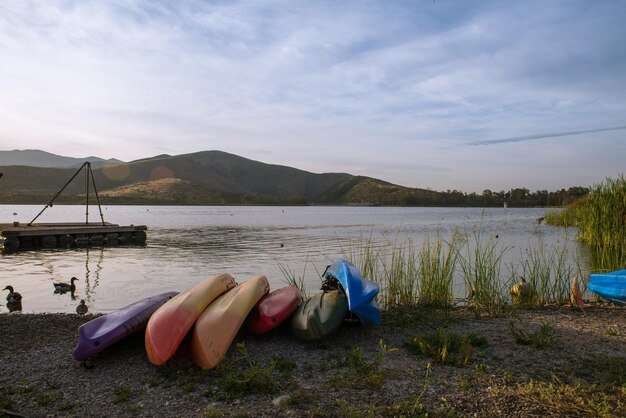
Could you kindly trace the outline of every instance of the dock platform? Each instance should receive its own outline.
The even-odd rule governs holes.
[[[23,249],[46,248],[62,248],[107,245],[121,245],[130,244],[141,245],[145,244],[147,225],[130,225],[124,226],[108,223],[43,223],[23,224],[17,221],[11,224],[0,224],[0,240],[4,251],[17,251]]]

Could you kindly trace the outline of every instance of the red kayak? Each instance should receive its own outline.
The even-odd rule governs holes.
[[[292,286],[288,286],[276,290],[263,297],[253,309],[250,313],[247,319],[246,329],[251,333],[259,335],[266,333],[284,322],[297,309],[301,302],[301,291],[296,287]]]

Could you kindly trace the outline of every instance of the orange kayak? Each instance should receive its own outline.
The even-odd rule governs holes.
[[[265,276],[256,276],[233,288],[223,295],[213,301],[200,316],[196,322],[192,335],[191,352],[193,361],[204,369],[214,369],[224,357],[236,335],[251,310],[263,296],[269,292],[269,284]]]
[[[145,336],[145,345],[149,361],[156,365],[161,365],[168,361],[175,353],[178,347],[199,316],[212,301],[228,290],[236,286],[234,278],[225,272],[208,278],[174,297],[160,307],[150,318],[147,325]]]

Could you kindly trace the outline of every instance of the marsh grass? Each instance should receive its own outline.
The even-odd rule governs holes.
[[[593,272],[598,273],[603,273],[617,270],[621,270],[625,268],[626,260],[626,244],[621,244],[601,245],[597,244],[590,246],[590,253],[589,263]]]
[[[454,238],[449,242],[445,242],[438,233],[436,237],[432,242],[428,236],[417,254],[418,263],[417,274],[419,285],[419,293],[418,300],[420,304],[441,308],[447,308],[452,306],[453,298],[453,288],[454,278],[458,257],[457,244]]]
[[[350,242],[347,247],[342,247],[343,258],[355,265],[365,279],[374,280],[379,286],[377,301],[383,311],[414,314],[416,307],[441,309],[445,314],[458,302],[471,308],[477,316],[501,316],[510,310],[510,288],[521,274],[529,283],[532,296],[524,305],[528,307],[541,306],[553,303],[564,304],[569,301],[572,277],[576,276],[584,287],[585,281],[578,254],[573,265],[567,248],[568,236],[564,236],[563,245],[543,246],[527,249],[518,264],[510,266],[509,277],[501,274],[503,259],[510,249],[501,245],[497,236],[487,236],[482,223],[471,232],[463,234],[456,229],[449,240],[445,240],[439,232],[433,237],[427,236],[419,248],[415,248],[411,241],[376,242],[371,236]],[[304,297],[308,294],[305,283],[306,264],[301,276],[279,262],[279,266],[287,284],[299,287]],[[454,286],[459,283],[464,286],[465,298],[460,298]]]
[[[400,242],[395,241],[386,245],[374,242],[370,237],[351,245],[348,250],[344,249],[344,257],[355,265],[361,273],[362,277],[376,282],[379,286],[378,302],[384,310],[398,306],[411,306],[416,303],[418,292],[417,255],[410,241]]]
[[[592,253],[591,262],[593,272],[601,272],[622,269],[626,260],[626,179],[622,173],[617,179],[606,178],[604,182],[592,188],[586,201],[585,208],[581,212],[579,226],[579,238],[590,245]]]
[[[306,277],[306,267],[308,263],[308,258],[304,264],[303,270],[302,274],[298,276],[294,270],[290,270],[287,266],[279,262],[277,262],[278,267],[283,275],[285,283],[289,286],[293,286],[299,289],[301,294],[302,298],[305,298],[308,293],[307,292],[305,277]]]
[[[564,239],[562,246],[556,245],[549,247],[543,246],[527,249],[521,256],[521,274],[515,266],[511,266],[511,277],[522,276],[530,286],[523,304],[527,307],[544,306],[551,303],[564,304],[568,303],[570,299],[572,278],[577,277],[581,278],[579,283],[584,286],[583,274],[581,265],[578,257],[576,257],[575,264],[570,264],[569,255]]]
[[[466,288],[468,304],[478,316],[499,316],[503,314],[507,305],[507,301],[505,289],[506,285],[501,278],[500,273],[503,257],[509,249],[500,245],[497,237],[485,238],[482,224],[473,232],[473,240],[467,240],[464,254],[459,249],[459,260]]]

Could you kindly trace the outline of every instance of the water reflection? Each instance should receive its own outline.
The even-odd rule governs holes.
[[[87,301],[91,301],[92,294],[99,285],[100,278],[100,274],[103,268],[104,262],[104,247],[94,249],[88,248],[85,249],[85,296],[84,296]],[[98,256],[96,264],[96,268],[94,272],[94,276],[93,285],[91,282],[90,257],[90,252],[96,252]]]

